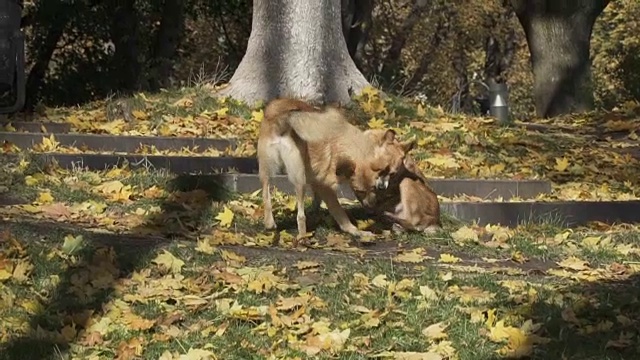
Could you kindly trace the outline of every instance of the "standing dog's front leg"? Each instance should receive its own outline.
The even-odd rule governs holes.
[[[374,234],[368,231],[361,231],[352,223],[343,207],[339,203],[336,192],[332,189],[326,186],[319,186],[315,189],[318,195],[325,203],[330,213],[342,231],[355,236],[366,236],[364,237],[374,236]]]
[[[321,199],[316,190],[316,186],[311,186],[313,197],[312,202],[309,211],[309,213],[314,215],[315,216],[319,215],[320,212],[322,199]]]

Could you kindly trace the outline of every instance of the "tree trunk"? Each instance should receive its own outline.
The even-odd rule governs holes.
[[[590,42],[593,24],[610,0],[510,0],[525,33],[530,53],[534,77],[534,96],[537,115],[541,117],[551,117],[574,112],[583,112],[593,109],[594,99],[591,78]]]
[[[414,28],[423,18],[423,13],[427,7],[428,3],[427,0],[415,0],[408,15],[404,20],[399,30],[392,39],[390,46],[383,61],[383,66],[380,72],[382,80],[389,86],[398,80],[397,78],[400,74],[402,67],[400,59],[402,51]]]
[[[53,55],[69,21],[71,8],[62,2],[52,2],[47,4],[52,7],[44,7],[39,9],[37,13],[33,15],[35,19],[35,26],[42,26],[47,28],[46,31],[34,31],[36,37],[33,42],[38,45],[37,50],[34,52],[32,66],[29,72],[25,85],[26,93],[26,97],[24,109],[27,111],[33,110],[40,96],[40,92],[45,80],[46,75]],[[48,25],[45,20],[49,20]],[[42,22],[37,21],[42,19]]]
[[[417,68],[408,80],[404,85],[405,90],[419,90],[418,88],[425,76],[434,60],[438,48],[446,39],[451,33],[451,22],[449,19],[455,16],[455,6],[445,4],[443,7],[434,7],[434,11],[438,11],[442,14],[437,17],[437,24],[428,45],[424,50]]]
[[[467,61],[461,48],[453,56],[452,63],[456,76],[456,80],[458,91],[454,95],[454,99],[452,103],[452,112],[454,113],[461,112],[467,114],[471,114],[473,111],[473,100],[470,93],[470,84],[467,73]]]
[[[266,101],[283,96],[300,98],[308,101],[324,103],[331,102],[344,104],[349,102],[351,93],[359,93],[368,83],[349,55],[341,26],[341,0],[318,0],[314,1],[294,0],[254,0],[252,26],[246,53],[226,88],[218,93],[250,103],[262,100]]]
[[[507,73],[513,62],[515,52],[516,40],[516,36],[515,29],[509,28],[506,35],[500,34],[496,34],[491,31],[485,40],[485,52],[484,81],[487,83],[493,81],[497,83],[502,83],[506,81]],[[513,10],[509,4],[509,0],[503,0],[504,8],[502,12],[490,18],[485,26],[489,29],[495,29],[500,23],[507,23],[513,14]]]
[[[373,0],[341,0],[342,6],[342,30],[346,41],[349,54],[358,68],[362,69],[364,53],[364,47],[368,39],[371,27],[372,20]]]
[[[150,85],[152,90],[156,90],[161,87],[167,87],[170,83],[169,79],[171,75],[173,63],[184,28],[184,22],[185,0],[165,0],[163,8],[161,24],[156,39],[153,54],[151,74],[152,73]]]
[[[116,81],[116,86],[119,90],[130,91],[135,91],[139,89],[141,68],[139,56],[138,17],[137,11],[134,0],[113,0],[112,4],[115,8],[113,14],[113,21],[111,25],[111,34],[112,40],[115,46],[114,61],[114,74]]]

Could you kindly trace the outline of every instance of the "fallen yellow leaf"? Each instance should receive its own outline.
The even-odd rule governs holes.
[[[422,330],[422,334],[428,338],[430,340],[439,340],[446,339],[448,335],[443,331],[448,327],[448,325],[442,322],[438,322],[440,323],[433,324]]]
[[[556,163],[554,167],[554,169],[560,172],[565,172],[569,165],[569,160],[565,157],[561,158],[557,158],[555,159]]]
[[[182,268],[185,263],[180,259],[176,257],[168,251],[163,249],[161,254],[159,254],[156,258],[152,260],[152,262],[175,274],[180,273]]]
[[[232,223],[234,218],[234,214],[232,210],[229,207],[225,206],[223,211],[219,212],[215,218],[215,219],[219,221],[220,226],[225,228],[229,228]]]
[[[46,204],[50,203],[54,201],[54,199],[50,192],[46,191],[48,192],[43,192],[39,193],[38,197],[36,201],[37,203],[42,204]]]
[[[456,263],[460,261],[461,261],[461,259],[457,257],[450,254],[444,253],[445,254],[441,254],[440,257],[439,262],[444,263]]]

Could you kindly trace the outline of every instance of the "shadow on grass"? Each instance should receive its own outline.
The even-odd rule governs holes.
[[[30,254],[35,260],[34,272],[40,272],[42,276],[56,275],[59,280],[52,293],[47,296],[29,320],[30,333],[11,340],[0,347],[0,359],[60,359],[71,344],[50,333],[70,324],[70,314],[76,331],[88,328],[90,314],[104,312],[103,306],[114,296],[114,289],[120,279],[126,278],[147,264],[157,255],[158,248],[181,238],[168,236],[143,236],[124,234],[112,234],[91,232],[76,225],[52,222],[0,221],[0,229],[25,239],[23,243],[34,252]],[[161,212],[150,219],[150,223],[166,235],[184,234],[186,230],[195,231],[206,225],[204,221],[211,215],[211,202],[218,202],[229,199],[230,194],[218,182],[204,181],[199,177],[179,176],[170,181],[170,188],[173,192],[161,205]],[[76,260],[64,259],[68,267],[63,270],[55,267],[47,256],[55,248],[59,248],[64,237],[69,234],[82,236],[84,245],[72,254]],[[133,234],[140,233],[145,229],[132,229]],[[176,224],[183,227],[182,231],[175,231]],[[20,295],[34,297],[33,293]]]
[[[133,229],[133,233],[144,233],[150,228],[166,236],[176,236],[183,237],[191,234],[195,235],[210,230],[215,223],[216,212],[221,210],[220,204],[233,198],[233,193],[224,187],[222,182],[214,177],[197,175],[178,175],[170,180],[166,188],[169,193],[168,197],[162,201],[159,212],[149,215],[141,228]]]
[[[0,228],[22,239],[34,262],[34,276],[47,277],[53,275],[58,277],[59,281],[48,299],[39,305],[29,321],[30,333],[12,340],[0,347],[0,359],[59,359],[69,345],[54,336],[46,335],[47,331],[59,330],[69,322],[68,316],[73,314],[76,331],[88,327],[89,316],[82,315],[102,311],[103,305],[107,303],[113,294],[114,287],[119,279],[127,277],[154,254],[157,247],[169,242],[169,239],[122,235],[102,234],[86,231],[79,227],[48,222],[33,223],[0,221]],[[58,247],[65,234],[82,235],[86,245],[80,248],[73,254],[78,261],[65,260],[69,267],[61,273],[47,256],[53,248]],[[21,294],[31,297],[35,294]]]
[[[637,359],[640,348],[639,336],[640,328],[640,275],[627,276],[621,275],[622,279],[615,281],[603,281],[575,283],[570,285],[556,286],[546,291],[544,298],[553,300],[539,300],[530,305],[511,301],[494,304],[495,308],[512,309],[526,319],[531,319],[534,324],[540,323],[543,327],[534,334],[547,338],[548,342],[538,343],[534,341],[533,352],[528,359],[564,359],[568,360]],[[491,360],[505,359],[497,354]],[[502,318],[507,314],[499,313],[497,318]]]

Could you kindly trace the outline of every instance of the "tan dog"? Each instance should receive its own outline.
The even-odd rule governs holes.
[[[395,175],[391,177],[390,183],[387,189],[376,191],[376,204],[371,208],[374,212],[381,213],[394,222],[394,231],[398,232],[404,229],[432,233],[441,228],[440,207],[436,193],[429,186],[427,180],[411,157],[407,155],[404,159],[403,168]],[[380,130],[369,130],[364,132],[376,142],[385,136]]]
[[[403,144],[396,141],[394,130],[388,130],[376,139],[364,135],[363,131],[350,124],[340,110],[334,107],[316,108],[303,101],[291,99],[275,99],[266,106],[259,133],[257,152],[264,207],[264,224],[266,229],[275,229],[276,225],[273,215],[269,185],[270,179],[284,168],[290,182],[294,185],[297,203],[297,216],[298,238],[306,235],[306,217],[304,207],[305,186],[310,184],[315,198],[324,201],[330,213],[342,231],[359,236],[372,236],[371,232],[358,230],[339,203],[336,192],[339,182],[347,181],[364,205],[369,205],[375,197],[374,190],[386,188],[389,184],[389,175],[402,165],[406,152]]]

